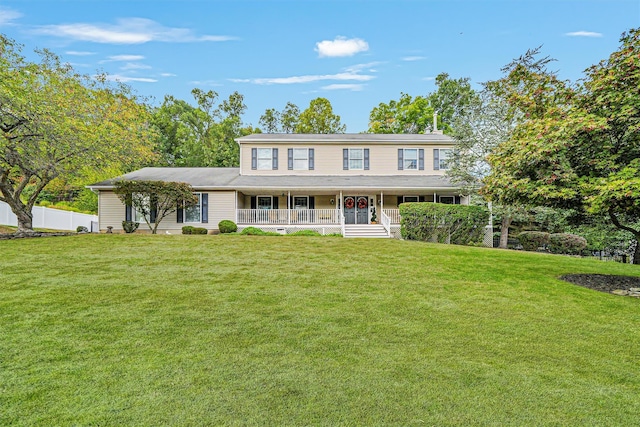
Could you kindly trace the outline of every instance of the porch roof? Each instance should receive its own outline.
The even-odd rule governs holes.
[[[253,193],[269,191],[308,191],[316,194],[323,191],[382,191],[392,194],[396,192],[415,192],[421,190],[453,190],[457,188],[446,177],[439,175],[389,175],[385,176],[361,175],[340,176],[336,175],[289,175],[275,176],[239,175],[239,168],[190,168],[148,167],[118,177],[100,182],[87,186],[93,190],[105,190],[112,189],[116,181],[121,179],[142,181],[149,180],[181,182],[186,182],[196,189],[203,190],[236,190],[248,193]]]

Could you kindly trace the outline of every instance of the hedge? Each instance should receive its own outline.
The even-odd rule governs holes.
[[[537,231],[525,231],[520,233],[517,237],[524,250],[529,251],[537,251],[538,248],[546,246],[549,242],[549,233]]]
[[[401,219],[401,234],[404,239],[411,240],[427,241],[465,245],[476,245],[482,243],[484,235],[484,227],[488,224],[489,212],[482,206],[453,205],[423,202],[424,203],[402,203],[399,208]]]
[[[549,243],[548,247],[550,252],[556,254],[563,254],[578,255],[587,247],[587,240],[583,237],[578,235],[566,233],[557,233],[549,235]]]
[[[236,232],[238,228],[237,224],[230,220],[223,220],[218,223],[218,227],[219,231],[223,234]]]

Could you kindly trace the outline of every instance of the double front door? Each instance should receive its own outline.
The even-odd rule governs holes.
[[[368,224],[369,197],[365,196],[345,196],[343,200],[344,215],[346,224]]]

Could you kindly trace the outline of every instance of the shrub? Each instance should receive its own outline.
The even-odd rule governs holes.
[[[79,233],[88,233],[89,231],[87,227],[83,226],[79,226],[76,228],[76,232]]]
[[[124,220],[126,221],[122,221],[122,226],[125,233],[131,233],[135,232],[138,228],[140,224],[140,223],[132,221],[128,221]]]
[[[193,234],[194,227],[192,226],[183,226],[182,229],[182,234],[187,235]]]
[[[51,202],[47,200],[44,200],[39,203],[39,205],[42,207],[48,207],[52,205],[52,203]]]
[[[239,234],[244,235],[248,235],[267,236],[281,236],[281,234],[276,232],[267,232],[255,227],[248,227],[244,229],[243,229],[241,233]]]
[[[198,227],[194,227],[191,234],[198,235],[206,235],[208,232],[209,231],[205,228]]]
[[[587,242],[585,238],[578,235],[566,233],[557,233],[549,235],[549,249],[551,253],[558,254],[579,254],[587,247]]]
[[[489,215],[487,210],[482,206],[451,205],[432,203],[405,203],[400,205],[401,225],[401,234],[404,239],[468,245],[482,243],[484,235],[484,228],[488,222]]]
[[[535,251],[549,243],[549,233],[537,231],[526,231],[520,233],[517,237],[524,250],[529,251]]]
[[[294,236],[322,236],[321,233],[318,232],[313,230],[299,230],[289,234],[287,235]]]
[[[218,223],[218,228],[220,232],[221,233],[225,234],[226,233],[232,233],[236,232],[238,228],[236,224],[232,221],[230,220],[223,220]]]

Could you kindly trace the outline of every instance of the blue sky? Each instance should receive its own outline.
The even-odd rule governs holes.
[[[618,47],[621,32],[640,26],[640,0],[507,1],[353,0],[334,1],[222,0],[130,0],[126,1],[2,0],[0,4],[0,32],[26,46],[24,52],[30,56],[35,47],[50,49],[83,73],[92,74],[102,71],[132,86],[139,95],[152,97],[158,105],[166,93],[191,102],[191,88],[214,89],[223,99],[235,90],[244,95],[247,108],[243,121],[257,126],[260,115],[269,107],[281,110],[289,100],[304,110],[315,97],[327,97],[347,127],[347,132],[366,131],[370,110],[380,103],[399,98],[401,91],[414,96],[427,94],[435,89],[433,78],[444,71],[454,77],[470,77],[474,85],[500,77],[500,68],[528,49],[543,45],[543,53],[557,59],[554,67],[564,79],[577,80],[585,68],[605,58]]]

